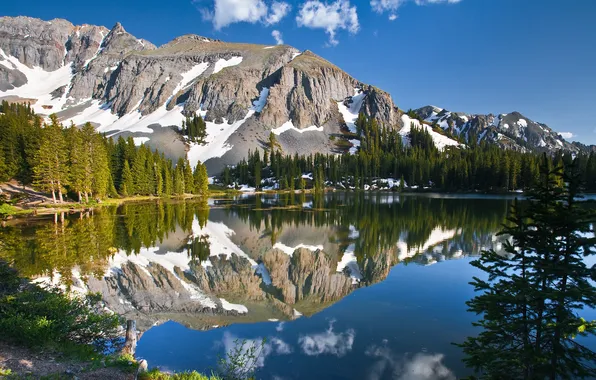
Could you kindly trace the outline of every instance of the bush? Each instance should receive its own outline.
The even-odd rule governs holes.
[[[55,288],[45,288],[35,285],[20,285],[21,281],[15,272],[10,269],[6,264],[0,263],[0,337],[10,343],[32,347],[48,347],[63,348],[74,345],[80,346],[87,345],[92,345],[101,350],[114,341],[118,336],[118,330],[121,322],[118,316],[113,314],[107,314],[100,309],[101,296],[97,294],[76,297],[65,294],[62,290]]]
[[[221,378],[213,375],[209,376],[203,375],[195,371],[190,372],[174,373],[176,374],[163,373],[157,369],[154,369],[150,371],[139,375],[139,380],[221,380]]]

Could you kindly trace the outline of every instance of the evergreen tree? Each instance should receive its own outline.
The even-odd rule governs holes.
[[[593,254],[596,243],[591,226],[595,219],[594,211],[579,205],[580,175],[572,165],[564,176],[560,167],[551,170],[550,161],[544,155],[539,183],[530,192],[528,204],[525,208],[515,204],[502,234],[510,236],[512,241],[504,246],[508,255],[498,255],[494,251],[484,252],[481,258],[471,263],[488,274],[488,280],[475,279],[472,283],[476,291],[483,292],[468,302],[470,310],[482,315],[482,319],[476,324],[484,329],[477,337],[471,337],[461,345],[467,355],[466,363],[480,372],[483,378],[492,379],[508,378],[525,379],[563,378],[578,379],[596,376],[596,354],[573,340],[576,335],[595,334],[596,323],[586,321],[577,314],[583,307],[596,307],[596,288],[590,281],[593,277],[593,269],[586,266],[584,258]]]
[[[122,179],[120,185],[120,194],[125,197],[130,196],[134,194],[134,178],[130,169],[128,161],[124,159],[124,163],[122,173]]]
[[[199,195],[202,197],[207,197],[209,194],[209,190],[208,186],[209,182],[208,175],[205,165],[200,162],[198,162],[193,175],[194,179],[194,184],[195,194]]]
[[[192,168],[188,160],[185,159],[183,162],[184,179],[185,187],[185,191],[186,193],[195,194],[193,173]]]
[[[51,124],[45,126],[42,131],[41,142],[38,150],[35,156],[34,177],[35,183],[40,189],[51,192],[54,203],[58,202],[63,203],[63,194],[65,190],[64,186],[68,184],[69,175],[68,160],[66,144],[62,128],[58,122],[56,117],[52,114]]]

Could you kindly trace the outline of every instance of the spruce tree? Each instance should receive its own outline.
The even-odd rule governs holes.
[[[193,175],[194,179],[194,185],[195,193],[203,197],[208,197],[209,193],[209,186],[208,188],[209,183],[208,174],[205,165],[199,162],[196,167]]]
[[[596,243],[592,228],[595,217],[594,211],[579,204],[580,176],[573,166],[563,175],[561,167],[551,169],[550,161],[545,155],[542,160],[540,180],[531,191],[526,205],[515,204],[502,234],[512,238],[505,245],[506,255],[500,255],[493,251],[483,252],[481,258],[471,263],[489,275],[486,281],[475,277],[472,283],[477,291],[483,293],[468,302],[471,311],[483,316],[476,325],[482,327],[482,332],[461,345],[467,356],[465,362],[487,379],[513,378],[518,379],[578,379],[596,376],[596,354],[573,339],[577,335],[595,334],[596,323],[586,321],[578,314],[581,309],[596,306],[596,289],[592,282],[594,269],[586,266],[584,259],[593,254]]]
[[[132,173],[130,169],[130,166],[127,160],[124,160],[124,163],[122,173],[122,179],[120,184],[120,188],[119,190],[121,195],[125,197],[129,196],[134,195],[134,181]]]
[[[183,165],[184,176],[185,190],[186,193],[195,194],[193,173],[192,168],[188,160],[186,159],[182,161]]]
[[[62,204],[63,198],[64,186],[68,184],[69,176],[68,157],[65,138],[63,132],[62,127],[58,122],[56,116],[52,115],[50,124],[43,127],[40,145],[35,156],[35,165],[33,169],[34,175],[34,182],[40,189],[51,192],[55,204],[58,200]]]

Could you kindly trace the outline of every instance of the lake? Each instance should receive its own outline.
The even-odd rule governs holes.
[[[36,217],[0,229],[3,246],[0,257],[13,263],[22,274],[78,292],[102,292],[106,308],[136,321],[142,333],[136,355],[148,360],[149,366],[177,371],[194,370],[209,372],[227,352],[260,347],[261,354],[255,364],[258,379],[454,379],[471,373],[463,366],[461,350],[452,344],[478,332],[470,324],[478,318],[467,312],[465,302],[475,295],[468,281],[480,273],[469,264],[484,249],[502,250],[503,237],[496,236],[514,198],[506,197],[420,195],[399,195],[395,193],[337,193],[318,196],[295,194],[243,196],[209,200],[209,210],[192,201],[131,203],[116,207],[105,207],[91,213]],[[585,311],[585,318],[596,319],[595,311]],[[595,349],[596,341],[582,342]]]

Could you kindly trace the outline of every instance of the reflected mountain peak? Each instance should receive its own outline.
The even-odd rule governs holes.
[[[39,281],[60,281],[74,288],[102,292],[107,307],[116,312],[138,320],[140,329],[147,329],[157,322],[172,319],[197,329],[207,329],[232,323],[295,319],[303,314],[310,316],[330,306],[355,290],[384,280],[398,262],[426,264],[477,254],[484,248],[499,247],[502,241],[494,236],[505,216],[508,205],[507,200],[458,199],[400,196],[393,194],[362,194],[335,193],[322,196],[292,194],[213,200],[211,211],[191,202],[166,202],[127,204],[117,208],[105,207],[90,217],[67,217],[63,225],[40,218],[36,223],[9,226],[0,230],[2,258],[11,262],[25,275],[39,277]]]

